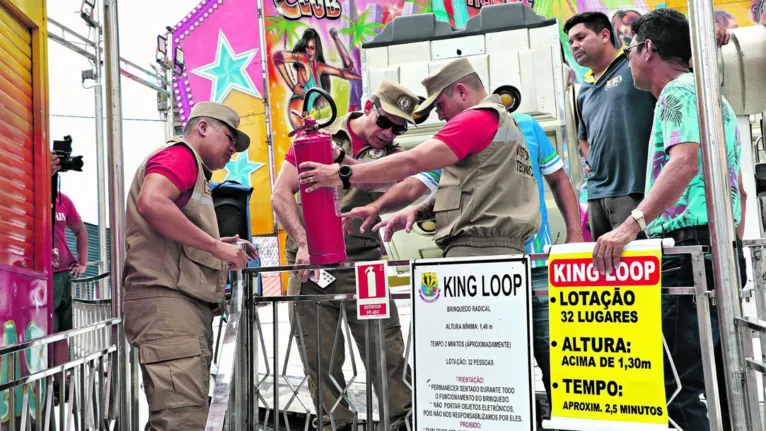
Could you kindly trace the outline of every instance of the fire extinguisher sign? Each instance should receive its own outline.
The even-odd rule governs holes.
[[[358,320],[382,319],[386,319],[390,317],[388,280],[386,274],[386,265],[385,261],[377,261],[373,262],[359,262],[355,264],[357,304]]]

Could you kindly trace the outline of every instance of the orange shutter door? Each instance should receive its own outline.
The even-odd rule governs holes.
[[[34,260],[34,218],[33,135],[32,71],[31,31],[11,15],[9,11],[0,6],[0,264],[5,264],[32,269]]]

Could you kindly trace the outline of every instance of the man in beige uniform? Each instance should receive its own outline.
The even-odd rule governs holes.
[[[453,61],[422,81],[429,97],[416,109],[416,114],[425,114],[434,106],[440,118],[448,121],[444,128],[433,137],[412,150],[359,166],[343,167],[305,162],[300,167],[304,170],[299,176],[301,183],[311,185],[308,190],[315,190],[320,187],[334,187],[344,183],[376,183],[396,181],[418,173],[444,168],[435,197],[416,207],[396,214],[386,222],[387,235],[419,220],[435,218],[437,226],[435,241],[446,257],[515,254],[524,254],[525,243],[540,227],[541,221],[536,183],[522,132],[497,95],[488,95],[479,77],[468,60],[462,58]]]
[[[239,238],[220,238],[209,183],[211,171],[223,168],[235,152],[245,151],[249,145],[249,137],[238,130],[239,118],[235,110],[220,104],[201,101],[192,110],[182,140],[173,140],[149,156],[137,170],[129,193],[126,210],[126,254],[123,278],[124,284],[123,300],[125,332],[129,343],[138,348],[144,387],[150,411],[146,430],[200,430],[205,428],[208,411],[209,370],[212,357],[212,319],[215,311],[220,310],[224,300],[224,288],[228,269],[237,270],[246,266],[249,257],[236,243]],[[189,173],[182,189],[177,186],[176,174]]]
[[[334,154],[336,162],[353,167],[399,152],[401,148],[393,143],[394,137],[407,131],[407,122],[414,123],[412,112],[419,100],[417,96],[402,86],[384,80],[375,93],[365,105],[364,112],[352,112],[337,120],[327,128],[336,146]],[[354,418],[344,399],[332,410],[340,394],[336,386],[346,387],[342,369],[345,351],[342,335],[335,346],[334,363],[330,364],[341,311],[338,303],[325,303],[317,308],[314,303],[299,300],[295,306],[303,334],[296,341],[304,345],[307,357],[302,358],[315,406],[318,380],[322,380],[322,398],[325,414],[323,422],[327,429],[348,430]],[[309,260],[300,204],[295,197],[299,189],[298,175],[292,150],[287,154],[275,184],[272,199],[273,207],[288,235],[286,253],[289,264],[308,264]],[[404,420],[411,406],[411,391],[404,382],[405,368],[408,382],[410,370],[404,359],[404,345],[396,303],[392,300],[390,318],[385,321],[385,340],[388,393],[391,429],[405,429]],[[356,279],[353,271],[334,271],[335,281],[324,290],[308,279],[308,271],[290,275],[288,287],[288,295],[345,294],[356,292]],[[358,224],[356,231],[345,236],[346,249],[349,261],[368,261],[381,259],[379,236],[374,232],[359,233]],[[381,188],[381,184],[359,185],[343,190],[340,196],[340,205],[343,212],[370,204],[383,193],[372,190]],[[365,359],[365,323],[358,320],[354,302],[346,301],[345,308],[348,323],[361,356]],[[377,355],[372,355],[367,373],[379,392],[379,375]],[[317,345],[317,311],[320,324],[321,345]],[[317,350],[321,353],[321,369],[316,365]],[[370,333],[373,349],[377,342],[376,334]]]

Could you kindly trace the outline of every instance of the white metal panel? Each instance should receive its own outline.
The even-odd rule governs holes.
[[[530,43],[529,45],[531,49],[546,47],[549,45],[557,45],[560,40],[559,29],[557,25],[550,25],[550,26],[531,28],[529,30],[529,39]]]
[[[487,55],[474,56],[466,57],[473,66],[483,83],[485,88],[489,92],[489,64]],[[430,74],[436,73],[445,65],[454,60],[455,59],[449,59],[447,60],[443,60],[431,61],[428,65]]]
[[[534,60],[533,67],[533,72],[536,79],[535,89],[537,110],[557,119],[557,107],[556,92],[553,60],[550,47],[546,46],[531,51]]]
[[[519,89],[522,95],[522,100],[529,91],[534,91],[534,89],[529,89],[522,86],[519,58],[519,51],[495,51],[490,53],[489,58],[489,79],[490,93],[501,86],[507,85],[511,85]]]
[[[491,92],[490,85],[490,74],[489,68],[488,55],[475,55],[477,56],[468,57],[468,59],[471,63],[479,76],[485,88],[489,92]]]
[[[367,94],[371,95],[375,92],[382,81],[387,80],[399,83],[399,67],[397,66],[388,67],[369,70],[368,77],[368,85],[369,85]]]
[[[721,66],[722,94],[731,105],[737,115],[752,115],[760,113],[766,110],[766,93],[763,89],[766,83],[766,33],[766,26],[751,26],[731,29],[732,37],[732,42],[720,48],[719,62]]]
[[[538,111],[537,100],[537,95],[536,88],[538,84],[538,80],[535,74],[535,68],[531,66],[535,63],[535,51],[524,51],[518,53],[518,59],[520,67],[520,77],[521,103],[516,112],[532,114]]]
[[[368,69],[382,68],[388,66],[388,54],[388,47],[379,47],[377,48],[371,48],[363,50],[364,56],[363,61],[365,65]]]
[[[438,40],[431,42],[431,59],[436,60],[451,59],[468,56],[481,55],[486,53],[485,46],[485,40],[484,35],[475,35],[464,37]]]
[[[429,41],[422,42],[419,42],[388,46],[388,65],[396,65],[405,63],[420,62],[426,61],[431,58],[431,46]]]
[[[527,29],[518,29],[520,30],[515,30],[485,34],[485,40],[486,52],[490,55],[497,52],[502,51],[514,50],[515,51],[525,50],[529,48],[529,34]]]

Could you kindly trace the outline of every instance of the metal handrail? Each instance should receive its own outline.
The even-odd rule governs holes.
[[[59,341],[71,339],[76,336],[117,325],[121,323],[121,319],[117,318],[114,318],[94,323],[87,327],[72,329],[32,340],[0,347],[0,357],[34,347],[47,345]]]
[[[354,269],[357,262],[351,261],[347,261],[331,265],[289,265],[250,267],[243,269],[243,274],[253,274],[300,271],[320,269],[331,270],[349,270]],[[670,247],[663,247],[663,255],[674,255],[689,254],[699,250],[703,253],[709,253],[709,247],[705,246],[674,246]],[[411,260],[393,260],[391,261],[386,261],[387,266],[391,267],[402,266],[410,266]],[[546,260],[548,257],[548,253],[534,253],[529,254],[530,260],[535,261]]]
[[[331,265],[283,265],[267,267],[255,267],[245,268],[242,272],[247,276],[252,276],[263,273],[286,272],[321,269],[330,270],[350,270],[355,268],[356,262],[340,262],[342,263]],[[266,297],[258,295],[252,299],[257,302],[276,302],[309,300],[314,301],[329,301],[345,299],[351,300],[357,297],[353,294],[331,294],[327,295],[301,295]],[[663,255],[679,255],[701,253],[708,253],[709,247],[705,246],[674,246],[663,248]],[[662,294],[671,295],[695,295],[695,287],[685,287],[661,288]],[[388,267],[410,266],[411,260],[395,260],[386,262]],[[529,253],[530,260],[535,261],[546,260],[549,253]],[[409,293],[391,293],[392,299],[410,299]],[[548,289],[533,291],[533,296],[548,296]],[[715,296],[714,290],[710,290],[705,294],[711,298]]]
[[[356,300],[356,294],[332,294],[276,296],[270,297],[254,296],[249,286],[253,285],[253,278],[262,273],[287,272],[318,269],[335,270],[354,270],[356,262],[343,262],[335,265],[294,265],[248,268],[233,274],[231,308],[226,325],[220,365],[215,381],[213,398],[208,417],[207,430],[244,429],[253,424],[248,421],[253,418],[251,410],[254,406],[242,406],[242,402],[252,405],[252,383],[258,372],[253,377],[252,336],[252,321],[250,317],[256,303],[269,303],[273,305],[275,316],[277,303],[303,301],[320,302]],[[715,290],[708,290],[704,276],[704,255],[709,252],[709,247],[699,246],[663,247],[663,255],[689,255],[695,266],[694,287],[661,287],[662,295],[695,295],[698,311],[701,315],[700,324],[702,342],[703,364],[706,383],[706,396],[713,407],[710,412],[712,423],[720,423],[720,408],[718,404],[718,388],[715,379],[716,372],[713,357],[712,335],[710,330],[708,301],[701,301],[702,297],[715,298]],[[390,292],[391,300],[406,300],[411,298],[411,291]],[[411,265],[409,260],[387,261],[389,267]],[[548,253],[529,254],[530,260],[537,261],[547,259]],[[278,405],[278,385],[274,384],[274,406]],[[546,296],[549,292],[541,290],[533,292],[534,296]],[[250,361],[243,364],[243,357]],[[273,338],[277,339],[277,327]],[[277,355],[275,350],[275,368]]]
[[[206,427],[206,431],[222,431],[227,420],[232,417],[229,410],[232,391],[232,382],[235,382],[235,386],[241,382],[248,384],[247,379],[242,379],[241,373],[246,374],[247,362],[238,362],[235,368],[235,361],[246,357],[240,350],[243,346],[241,335],[247,335],[240,332],[241,327],[246,328],[248,324],[245,310],[247,297],[251,296],[249,286],[245,281],[242,271],[234,271],[232,275],[231,299],[225,313],[226,325],[223,329],[224,333],[220,356],[220,361],[215,379],[212,400],[210,405]],[[248,400],[241,400],[235,396],[235,403]],[[246,245],[242,243],[241,247],[246,251]],[[234,418],[237,420],[241,419],[241,411],[239,417]],[[233,377],[238,373],[237,380]]]
[[[72,278],[71,283],[84,283],[96,281],[109,277],[110,273],[111,272],[106,272],[98,275],[85,278],[79,278],[73,279]]]
[[[56,374],[74,368],[110,354],[116,351],[116,345],[113,345],[103,350],[96,352],[84,357],[66,362],[66,363],[48,368],[42,371],[7,382],[0,384],[0,392],[15,388],[15,387],[28,384]]]

